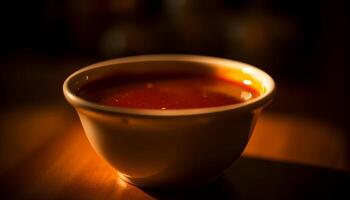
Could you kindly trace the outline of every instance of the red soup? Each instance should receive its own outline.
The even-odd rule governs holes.
[[[184,73],[177,73],[163,74],[145,74],[141,75],[129,74],[119,74],[111,75],[95,80],[91,81],[79,88],[78,95],[83,98],[93,102],[109,106],[133,108],[156,109],[182,109],[199,108],[220,106],[229,105],[240,103],[256,97],[260,94],[257,90],[245,84],[230,80],[228,80],[212,75]]]

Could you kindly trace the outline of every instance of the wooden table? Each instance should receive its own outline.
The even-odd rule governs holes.
[[[348,153],[348,146],[345,133],[330,124],[314,120],[271,113],[263,115],[257,126],[252,138],[245,151],[243,157],[230,167],[220,179],[207,187],[189,191],[161,191],[138,188],[121,181],[116,175],[115,171],[102,159],[91,148],[75,115],[71,110],[64,107],[49,106],[45,107],[21,108],[6,112],[0,116],[1,121],[0,160],[0,199],[205,199],[329,199],[334,199],[345,194],[350,200],[350,181]]]

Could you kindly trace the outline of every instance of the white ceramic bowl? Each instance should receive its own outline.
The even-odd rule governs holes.
[[[91,144],[96,151],[115,168],[123,180],[142,187],[184,187],[200,185],[212,181],[236,160],[242,153],[250,137],[258,116],[264,106],[268,104],[272,99],[275,88],[274,81],[268,74],[257,68],[244,63],[220,58],[192,55],[146,55],[109,60],[91,65],[81,69],[67,78],[63,87],[64,94],[69,103],[73,105],[79,115],[86,134]],[[83,99],[76,95],[79,88],[87,82],[108,74],[120,71],[140,72],[145,71],[160,71],[174,71],[183,70],[212,73],[249,84],[262,94],[258,97],[238,104],[206,108],[166,110],[127,108],[105,106]]]

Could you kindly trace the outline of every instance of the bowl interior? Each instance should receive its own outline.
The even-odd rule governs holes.
[[[181,55],[151,55],[147,56],[140,56],[116,59],[94,64],[84,68],[76,72],[66,79],[64,86],[64,93],[69,102],[76,106],[80,106],[97,110],[101,110],[115,112],[134,112],[146,114],[152,112],[155,114],[161,112],[161,115],[175,113],[198,113],[198,111],[205,112],[217,111],[241,107],[268,100],[274,90],[274,83],[271,77],[260,69],[241,62],[218,58],[201,56]],[[192,73],[211,74],[248,85],[259,91],[260,95],[256,98],[238,104],[221,106],[209,108],[182,109],[162,111],[151,109],[119,108],[100,105],[86,100],[76,95],[79,89],[84,85],[90,82],[112,74],[120,73],[137,74],[146,74],[151,72],[160,74],[163,73]]]

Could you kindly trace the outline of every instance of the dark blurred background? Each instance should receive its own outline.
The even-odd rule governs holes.
[[[348,195],[350,164],[350,142],[348,73],[350,65],[349,44],[349,12],[345,0],[321,0],[317,1],[277,0],[45,0],[15,1],[5,0],[0,3],[0,199],[8,199],[5,194],[33,199],[102,199],[112,196],[119,198],[154,195],[134,187],[116,186],[115,172],[93,152],[85,137],[77,115],[63,97],[62,84],[66,77],[81,67],[103,60],[133,55],[166,53],[199,54],[222,57],[245,62],[263,69],[273,77],[277,84],[276,97],[259,119],[253,134],[236,168],[227,180],[231,187],[219,186],[219,196],[228,191],[232,194],[259,197],[286,195],[290,197],[322,197],[327,198],[322,194],[330,194],[329,199],[339,195],[342,186]],[[346,175],[330,169],[346,171]]]
[[[1,95],[0,102],[2,107],[9,108],[27,104],[37,104],[63,102],[61,84],[68,74],[85,65],[101,60],[124,56],[157,53],[185,53],[217,56],[234,59],[256,65],[271,74],[278,84],[278,92],[275,100],[269,109],[274,111],[323,118],[344,127],[348,121],[347,114],[349,110],[349,98],[346,92],[346,69],[349,65],[349,61],[346,57],[345,48],[348,44],[349,31],[347,33],[348,15],[345,6],[345,1],[333,0],[324,1],[266,0],[131,0],[124,1],[117,0],[34,0],[30,1],[2,1],[1,10],[0,87]]]
[[[106,59],[132,55],[162,53],[182,53],[211,55],[238,60],[258,66],[273,76],[279,86],[276,98],[269,108],[271,111],[315,118],[328,121],[343,129],[348,128],[349,96],[346,92],[346,73],[349,63],[345,50],[348,45],[349,32],[347,32],[348,16],[345,1],[335,0],[322,1],[270,0],[129,0],[33,0],[31,1],[6,1],[1,3],[0,90],[0,103],[3,110],[29,105],[56,104],[64,104],[61,88],[64,79],[72,72],[88,64]]]

